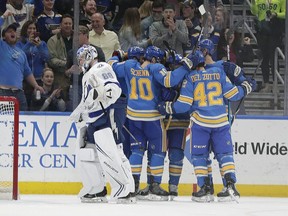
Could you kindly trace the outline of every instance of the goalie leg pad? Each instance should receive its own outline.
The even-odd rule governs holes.
[[[123,150],[123,146],[122,143],[117,145],[119,155],[123,163],[123,168],[127,174],[128,176],[130,188],[130,192],[133,193],[135,192],[135,184],[134,179],[132,173],[131,166],[129,161],[125,155]]]
[[[129,178],[130,173],[124,168],[124,165],[118,151],[113,135],[111,128],[107,128],[96,131],[94,134],[94,138],[96,143],[97,152],[102,166],[110,181],[111,191],[111,198],[114,199],[127,196],[130,192],[131,188],[135,186],[133,184],[131,187],[131,182]]]
[[[100,164],[96,150],[95,145],[93,144],[87,144],[85,148],[79,149],[78,153],[78,157],[80,166],[80,176],[82,181],[83,187],[77,196],[82,197],[87,194],[93,194],[101,192],[104,189],[105,185],[105,179],[104,172]]]

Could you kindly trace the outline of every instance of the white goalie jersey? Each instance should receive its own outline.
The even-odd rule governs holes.
[[[71,115],[75,112],[75,114],[81,113],[82,114],[84,113],[88,115],[88,118],[86,119],[87,123],[91,123],[96,121],[99,118],[105,114],[105,109],[115,102],[120,97],[121,93],[121,89],[115,73],[112,68],[108,63],[102,62],[98,62],[92,66],[89,71],[85,73],[82,79],[82,98],[80,103],[76,109]],[[76,121],[78,119],[73,119]]]

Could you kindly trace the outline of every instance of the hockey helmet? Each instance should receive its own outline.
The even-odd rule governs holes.
[[[152,61],[153,57],[156,61],[156,62],[160,62],[163,61],[164,57],[164,51],[163,51],[157,47],[155,46],[150,46],[148,47],[147,48],[145,52],[144,57],[144,58],[149,61]]]
[[[202,63],[203,65],[205,62],[205,58],[202,52],[198,50],[196,50],[195,53],[192,53],[187,56],[187,58],[188,58],[192,61],[193,65],[193,68],[195,68],[200,64]]]
[[[129,48],[128,51],[128,59],[130,59],[137,58],[135,59],[140,60],[140,57],[143,57],[145,52],[146,51],[142,48],[138,46],[133,46]]]
[[[208,53],[208,54],[212,55],[214,52],[214,44],[211,40],[207,39],[204,39],[199,42],[199,46],[200,50],[207,49]]]

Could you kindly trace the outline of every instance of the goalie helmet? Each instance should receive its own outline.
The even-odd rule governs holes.
[[[192,53],[187,56],[187,58],[188,58],[192,61],[193,65],[193,68],[195,68],[200,64],[202,63],[204,66],[205,62],[205,58],[202,52],[198,50],[196,50],[195,53]]]
[[[145,52],[146,51],[142,48],[138,46],[133,46],[129,48],[128,51],[128,59],[131,59],[135,58],[139,61],[141,57],[143,57]]]
[[[78,49],[77,54],[77,61],[80,68],[82,69],[83,73],[86,73],[89,69],[91,67],[90,63],[94,60],[98,58],[98,53],[95,47],[90,45],[84,45]]]
[[[163,61],[165,53],[162,50],[155,46],[151,46],[147,47],[147,48],[145,52],[144,57],[144,58],[149,61],[152,61],[153,59],[153,58],[157,61],[155,62],[159,62]]]
[[[208,53],[208,54],[212,55],[214,52],[214,44],[211,40],[207,39],[204,39],[199,42],[199,47],[202,52],[203,49],[207,49]]]

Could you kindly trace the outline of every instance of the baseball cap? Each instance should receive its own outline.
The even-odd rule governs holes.
[[[88,35],[89,34],[89,30],[87,26],[79,25],[79,33],[86,34]]]
[[[2,36],[3,38],[5,34],[9,29],[13,29],[15,32],[20,25],[18,24],[20,23],[15,22],[11,24],[5,27],[5,25],[2,29]]]
[[[187,6],[193,8],[191,7],[196,8],[196,3],[192,0],[186,0],[183,2],[182,3],[183,6]]]
[[[167,4],[164,6],[164,10],[167,9],[171,9],[175,11],[175,6],[172,4]]]

